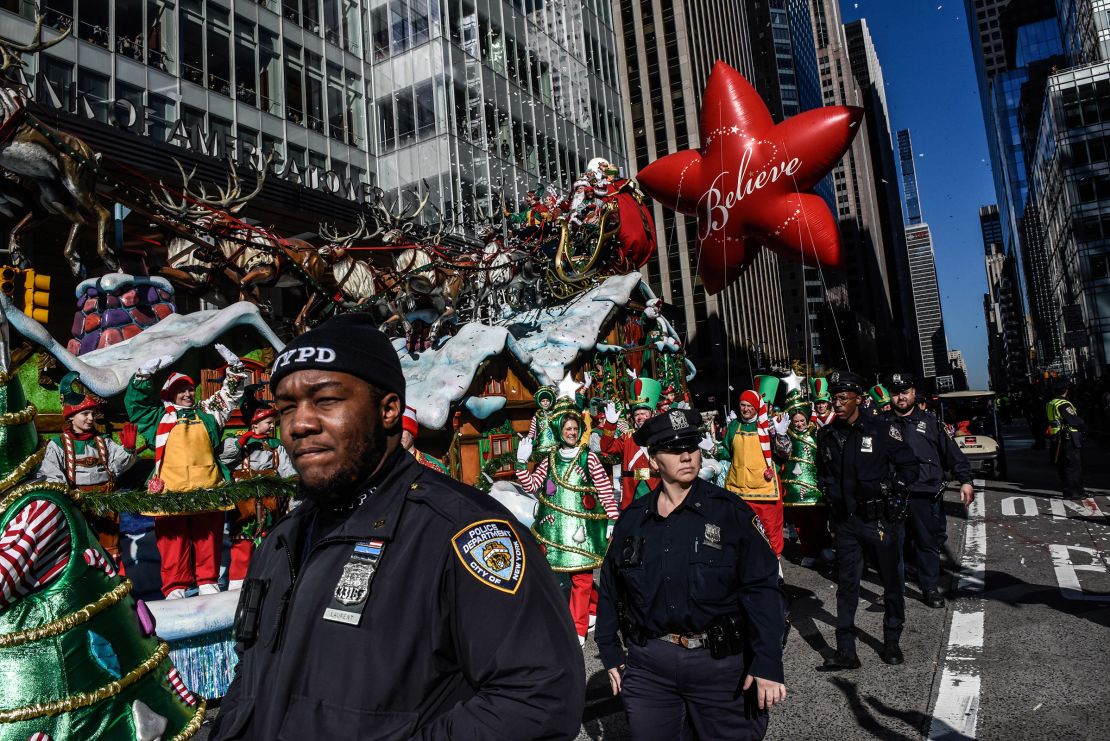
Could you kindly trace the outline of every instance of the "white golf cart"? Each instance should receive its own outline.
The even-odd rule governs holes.
[[[941,420],[952,432],[953,437],[970,462],[975,474],[998,479],[1006,479],[1006,459],[1003,438],[998,421],[994,391],[968,391],[948,392],[939,394]]]

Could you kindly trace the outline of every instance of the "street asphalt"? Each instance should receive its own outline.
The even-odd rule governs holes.
[[[907,618],[902,643],[907,663],[892,667],[880,662],[882,610],[881,592],[874,569],[867,569],[858,616],[860,670],[824,672],[820,665],[834,645],[835,583],[831,567],[801,568],[796,546],[789,542],[782,561],[794,628],[785,653],[788,700],[772,711],[767,739],[965,739],[1105,739],[1110,733],[1110,686],[1106,647],[1110,633],[1110,445],[1091,445],[1084,452],[1088,500],[1072,503],[1061,500],[1056,475],[1045,451],[1032,449],[1029,439],[1013,428],[1007,438],[1008,481],[986,480],[979,491],[979,504],[968,514],[953,487],[945,493],[948,528],[946,582],[949,600],[945,609],[927,608],[912,580],[907,586]],[[583,651],[588,693],[579,740],[620,741],[631,738],[619,699],[613,698],[592,638]],[[985,550],[985,562],[975,558]]]

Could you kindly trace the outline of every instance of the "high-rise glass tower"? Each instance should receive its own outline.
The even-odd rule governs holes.
[[[906,196],[906,239],[917,336],[920,354],[920,370],[923,377],[930,378],[948,374],[948,349],[936,272],[933,239],[928,224],[923,220],[914,165],[914,155],[909,131],[904,129],[897,132],[897,136],[903,185]],[[911,193],[915,202],[909,203]]]

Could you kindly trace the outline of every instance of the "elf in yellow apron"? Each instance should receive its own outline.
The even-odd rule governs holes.
[[[240,358],[218,343],[216,348],[228,363],[221,390],[197,404],[195,398],[195,381],[183,374],[172,372],[158,393],[150,377],[170,362],[170,358],[157,358],[143,365],[131,380],[125,395],[127,413],[145,439],[154,441],[155,467],[147,486],[151,493],[181,492],[214,487],[229,478],[229,473],[219,461],[215,452],[220,443],[222,428],[241,401],[246,374]],[[184,597],[187,589],[196,584],[201,595],[219,592],[218,579],[222,551],[223,511],[212,511],[177,515],[160,515],[155,517],[156,540],[161,558],[162,591],[168,599]]]

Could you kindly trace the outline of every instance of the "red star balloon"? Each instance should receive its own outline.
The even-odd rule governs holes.
[[[701,114],[701,151],[687,150],[660,158],[639,172],[637,179],[645,192],[670,208],[697,217],[700,244],[699,273],[706,290],[714,295],[738,277],[763,245],[799,262],[838,268],[840,261],[840,242],[836,219],[823,199],[809,192],[832,168],[849,148],[864,112],[862,108],[838,106],[810,110],[776,125],[757,91],[733,68],[718,60],[707,83]]]

